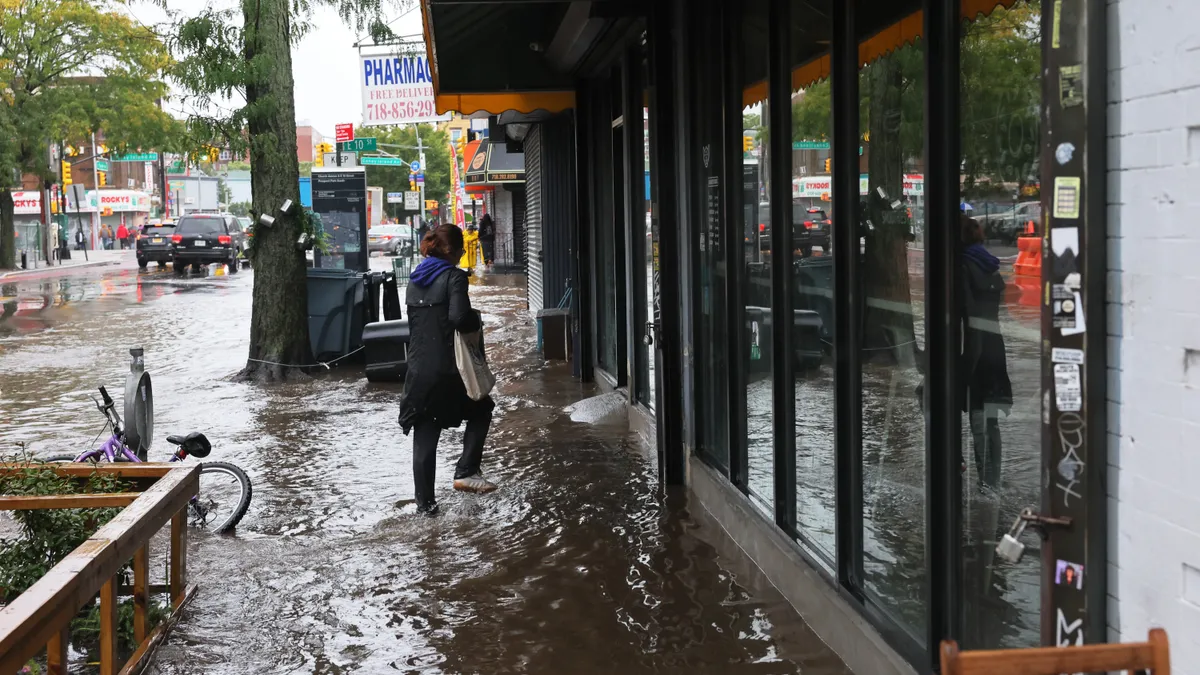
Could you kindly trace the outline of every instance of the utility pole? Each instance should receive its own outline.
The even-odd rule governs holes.
[[[41,241],[44,257],[48,265],[52,265],[52,257],[50,244],[52,219],[51,200],[52,193],[51,188],[52,182],[48,179],[43,181],[42,201],[43,223]],[[55,168],[55,155],[52,142],[48,142],[47,148],[48,158],[51,170]],[[61,174],[61,162],[57,168]]]
[[[423,143],[420,134],[420,125],[419,123],[414,126],[416,135],[418,154],[418,160],[422,174],[427,170]],[[421,205],[421,220],[423,224],[426,218],[425,183],[423,179],[419,185]]]
[[[158,165],[161,184],[161,196],[162,218],[163,221],[167,220],[170,216],[167,205],[168,205],[169,183],[167,176],[165,160],[165,150],[160,148]],[[157,101],[158,106],[162,111],[162,100],[160,97]]]

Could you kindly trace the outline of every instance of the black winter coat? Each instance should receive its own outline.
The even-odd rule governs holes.
[[[964,300],[963,352],[960,362],[960,374],[963,392],[962,409],[966,412],[983,409],[985,404],[997,405],[1006,410],[1013,404],[1012,386],[1007,369],[1006,349],[1000,327],[999,314],[1005,283],[999,272],[986,270],[973,260],[968,259],[963,262]]]
[[[495,406],[489,396],[475,402],[468,397],[457,367],[454,350],[454,334],[456,330],[466,333],[480,330],[481,324],[480,315],[469,305],[467,273],[457,268],[449,268],[436,277],[430,286],[424,287],[410,283],[405,294],[409,313],[410,341],[404,394],[400,406],[399,422],[405,434],[418,422],[432,420],[444,428],[458,427],[482,407],[489,411]]]

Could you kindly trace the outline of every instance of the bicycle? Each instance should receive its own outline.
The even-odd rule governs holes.
[[[188,520],[190,526],[209,528],[219,534],[227,533],[237,525],[248,510],[252,494],[251,482],[244,471],[235,465],[223,462],[202,462],[200,466],[201,480],[200,493],[189,501]],[[119,414],[115,411],[115,404],[103,385],[98,388],[104,403],[92,398],[107,421],[106,428],[112,425],[113,433],[101,447],[77,455],[61,454],[46,458],[45,462],[67,462],[92,463],[125,461],[139,463],[144,461],[128,447]],[[202,432],[193,432],[185,436],[170,435],[166,440],[178,448],[167,462],[182,461],[190,456],[201,460],[211,454],[211,444]],[[225,486],[219,477],[232,478],[232,482]],[[227,514],[224,507],[230,507]]]

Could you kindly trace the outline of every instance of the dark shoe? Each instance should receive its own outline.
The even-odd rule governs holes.
[[[418,504],[417,509],[417,514],[429,517],[436,516],[439,512],[439,505],[435,502],[428,502],[430,503]]]

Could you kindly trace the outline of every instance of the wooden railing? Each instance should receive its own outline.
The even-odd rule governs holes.
[[[199,492],[199,469],[198,465],[113,463],[100,465],[68,464],[34,465],[0,463],[0,472],[22,471],[31,468],[49,468],[59,475],[85,479],[95,471],[135,483],[144,491],[128,493],[0,497],[0,510],[107,507],[124,506],[123,510],[84,542],[0,612],[0,674],[15,673],[45,648],[50,675],[66,675],[70,621],[99,594],[100,610],[100,675],[140,673],[196,588],[186,585],[187,507],[189,499]],[[169,592],[173,614],[153,630],[149,630],[148,617],[152,587],[149,581],[149,545],[152,537],[170,522]],[[138,645],[129,659],[119,664],[117,624],[120,571],[131,559],[133,563],[134,640]]]
[[[944,639],[940,648],[941,675],[1054,675],[1062,673],[1127,672],[1149,672],[1155,675],[1170,675],[1169,641],[1166,632],[1158,627],[1150,630],[1146,642],[1059,647],[997,650],[959,651],[956,641]]]

